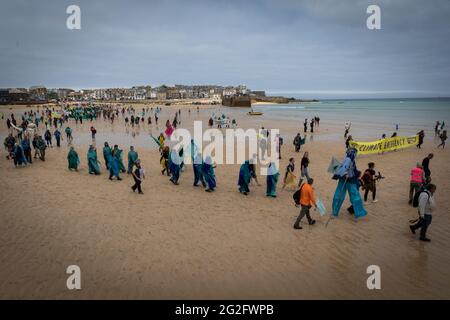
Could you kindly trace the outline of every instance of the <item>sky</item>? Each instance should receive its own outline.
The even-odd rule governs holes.
[[[80,0],[0,0],[0,88],[43,85],[49,88],[65,87],[77,89],[89,88],[130,87],[136,85],[210,84],[227,85],[245,84],[253,90],[265,90],[270,94],[300,95],[306,98],[413,97],[450,96],[450,0],[345,0],[249,0],[245,1],[223,0]],[[381,10],[381,30],[369,30],[366,25],[367,6],[377,4]],[[68,30],[66,8],[73,3],[81,8],[81,30]]]

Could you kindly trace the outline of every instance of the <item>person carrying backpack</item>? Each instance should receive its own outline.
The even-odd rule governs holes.
[[[413,206],[418,208],[419,216],[418,222],[414,225],[410,225],[410,229],[413,234],[415,234],[416,230],[420,228],[420,240],[427,242],[432,241],[426,237],[426,233],[428,228],[431,223],[432,219],[432,212],[435,206],[435,202],[433,196],[436,190],[436,186],[433,184],[428,184],[418,195],[414,197]]]
[[[316,200],[314,192],[312,185],[314,181],[312,178],[309,178],[306,183],[303,184],[297,192],[293,196],[297,206],[300,205],[301,209],[300,213],[295,222],[293,228],[296,229],[303,229],[300,225],[302,218],[306,215],[309,225],[314,225],[316,221],[312,219],[309,212],[311,207],[313,206],[317,208]]]

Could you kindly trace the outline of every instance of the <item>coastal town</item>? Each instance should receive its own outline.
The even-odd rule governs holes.
[[[134,86],[130,88],[114,88],[88,89],[76,90],[68,88],[47,88],[44,86],[33,86],[29,88],[10,88],[0,89],[0,104],[14,104],[45,103],[55,101],[134,101],[152,100],[155,101],[201,99],[207,99],[210,104],[220,104],[223,97],[238,96],[247,96],[255,98],[263,98],[266,96],[265,91],[255,91],[248,89],[246,85],[230,86],[208,85],[178,85],[170,86],[164,85],[153,87],[149,85],[143,86]]]
[[[271,103],[275,104],[301,102],[316,102],[319,100],[302,100],[290,97],[276,96],[268,96],[264,90],[251,90],[245,84],[234,86],[206,85],[173,85],[175,86],[162,85],[153,87],[149,85],[141,86],[134,86],[130,88],[115,88],[85,89],[77,90],[69,88],[47,88],[44,86],[33,86],[29,88],[0,88],[0,105],[7,105],[14,104],[19,105],[42,104],[60,102],[124,102],[131,103],[135,102],[156,103],[165,103],[166,105],[177,104],[203,104],[214,105],[221,104],[232,106],[250,107],[253,103]]]

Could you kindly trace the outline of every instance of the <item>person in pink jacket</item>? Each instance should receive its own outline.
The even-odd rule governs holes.
[[[411,170],[410,183],[409,200],[409,204],[412,204],[413,199],[415,192],[419,192],[420,188],[424,185],[425,181],[425,174],[422,165],[419,163],[417,163],[416,167]]]

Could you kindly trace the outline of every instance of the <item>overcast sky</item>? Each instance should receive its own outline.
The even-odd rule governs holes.
[[[272,92],[299,93],[307,97],[328,97],[332,96],[355,97],[364,96],[383,97],[450,96],[450,0],[386,0],[382,1],[350,0],[343,1],[335,0],[252,0],[242,1],[220,0],[151,0],[147,1],[113,0],[68,1],[64,0],[0,0],[0,87],[26,87],[37,85],[78,88],[129,87],[135,85],[184,84],[208,84],[231,85],[245,84],[252,89]],[[81,30],[67,30],[66,25],[66,7],[75,3],[81,7]],[[368,4],[378,4],[381,8],[381,30],[368,30],[366,26]]]

